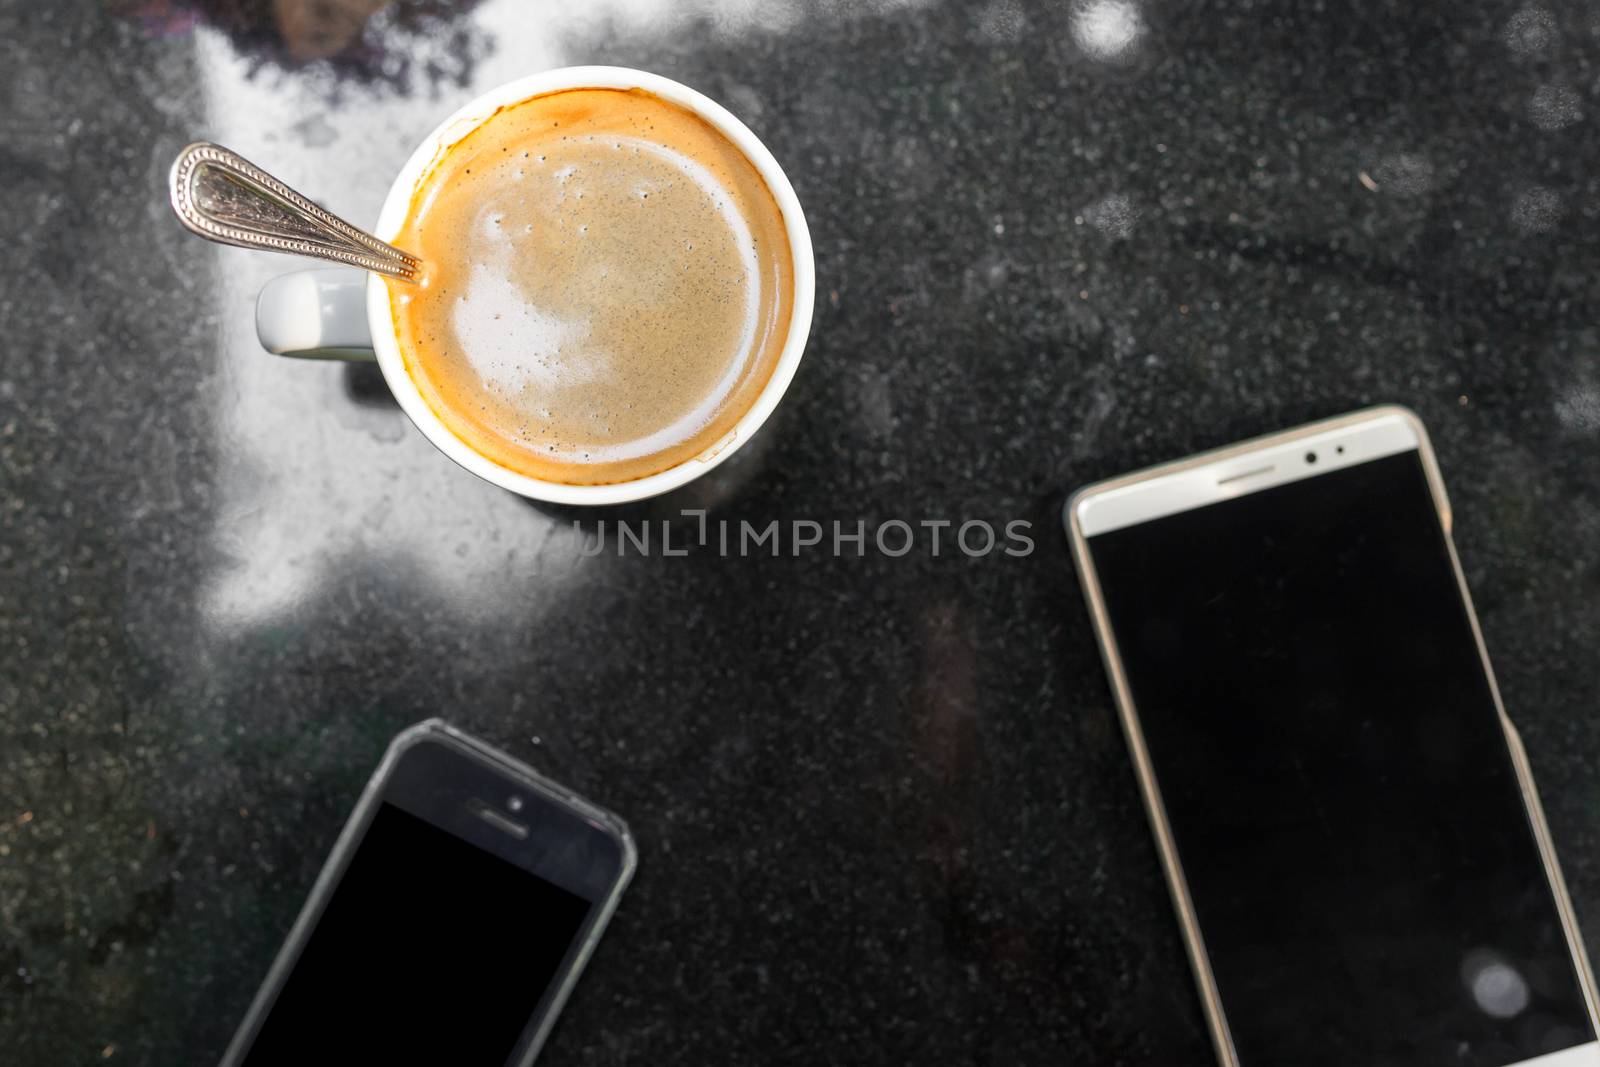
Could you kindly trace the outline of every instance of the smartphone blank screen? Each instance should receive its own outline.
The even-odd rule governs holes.
[[[423,1063],[470,1067],[500,1067],[505,1063],[576,938],[589,911],[590,902],[389,803],[382,803],[243,1062],[252,1067],[322,1063]]]
[[[1499,1067],[1594,1040],[1582,992],[1417,451],[1410,451],[1092,537],[1088,542],[1225,1014],[1242,1067],[1440,1064]]]

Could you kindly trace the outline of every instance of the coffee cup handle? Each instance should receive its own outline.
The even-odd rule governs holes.
[[[257,298],[256,323],[259,342],[269,352],[290,357],[355,361],[375,361],[366,310],[367,274],[361,270],[335,268],[307,270],[277,277],[265,285]]]

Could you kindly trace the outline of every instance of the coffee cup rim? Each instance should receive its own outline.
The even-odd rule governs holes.
[[[562,505],[603,506],[641,500],[673,490],[716,468],[753,436],[775,410],[798,369],[810,330],[815,290],[813,249],[803,210],[786,174],[765,146],[743,122],[711,98],[672,79],[636,69],[611,66],[573,66],[542,71],[500,85],[458,108],[419,143],[389,189],[374,233],[384,240],[393,240],[401,230],[417,188],[438,158],[503,108],[547,93],[580,89],[641,89],[695,112],[735,144],[761,173],[783,216],[792,258],[794,294],[787,338],[767,383],[729,433],[699,454],[654,474],[613,484],[577,485],[535,478],[513,470],[477,452],[451,430],[429,406],[405,366],[395,333],[388,286],[377,274],[368,277],[367,315],[379,366],[403,411],[434,446],[463,468],[492,483],[524,497]]]

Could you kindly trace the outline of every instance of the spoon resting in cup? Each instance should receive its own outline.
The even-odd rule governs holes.
[[[170,202],[181,223],[194,234],[220,243],[319,258],[409,281],[421,279],[422,261],[337,217],[227,148],[206,141],[189,145],[180,152],[170,172]]]

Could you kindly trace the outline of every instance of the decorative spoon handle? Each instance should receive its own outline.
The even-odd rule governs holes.
[[[220,243],[316,257],[407,280],[417,280],[423,267],[420,259],[382,241],[334,215],[227,148],[207,141],[189,145],[179,153],[170,173],[170,204],[186,228],[201,236]]]

